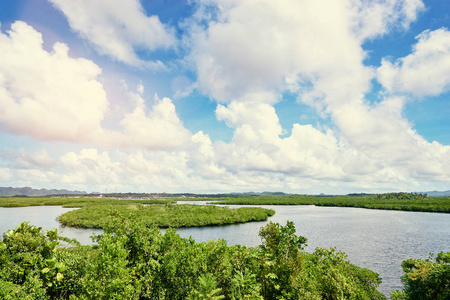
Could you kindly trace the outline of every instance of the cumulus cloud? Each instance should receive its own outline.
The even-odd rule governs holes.
[[[269,142],[283,133],[282,127],[280,126],[278,117],[273,106],[268,104],[255,102],[251,103],[244,103],[233,101],[229,106],[218,105],[216,112],[217,120],[223,120],[230,128],[236,128],[236,131],[233,140],[236,144],[257,142],[265,140]]]
[[[53,51],[49,53],[42,48],[43,41],[41,34],[25,23],[17,20],[6,34],[0,33],[0,97],[0,126],[5,130],[18,134],[27,135],[44,140],[63,140],[77,142],[88,140],[90,135],[102,133],[101,122],[107,107],[106,94],[101,83],[96,80],[101,72],[100,68],[90,61],[82,58],[75,59],[68,56],[68,48],[65,44],[57,43],[53,46]]]
[[[203,21],[207,20],[209,26],[203,31],[194,30],[193,36],[195,40],[192,57],[197,69],[199,86],[205,93],[222,102],[228,103],[232,100],[256,100],[273,104],[279,100],[282,92],[289,90],[303,90],[307,85],[329,84],[334,81],[340,90],[351,90],[350,88],[342,89],[342,84],[351,84],[343,80],[351,76],[353,84],[352,88],[357,88],[356,94],[366,90],[373,74],[361,65],[365,55],[361,47],[362,40],[384,34],[389,29],[390,24],[401,21],[405,27],[416,18],[417,12],[424,8],[421,0],[397,1],[326,1],[322,0],[308,1],[222,1],[215,1],[199,1],[204,6],[212,5],[219,8],[213,21],[209,10],[202,9],[197,16]],[[331,73],[327,83],[324,82],[326,76]],[[336,70],[341,75],[335,76]]]
[[[338,57],[344,60],[353,56],[357,58],[363,55],[359,45],[350,39],[348,34],[342,34],[346,27],[344,15],[339,13],[345,11],[345,3],[338,1],[312,1],[306,5],[302,2],[294,1],[265,1],[261,2],[249,1],[241,1],[225,6],[217,20],[210,22],[206,32],[195,36],[196,40],[193,56],[197,69],[200,88],[206,93],[219,101],[228,102],[234,99],[274,103],[278,101],[280,94],[292,80],[300,74],[308,79]],[[226,1],[218,1],[217,5],[221,6]],[[324,24],[323,19],[329,19]]]
[[[346,144],[339,140],[336,132],[330,129],[320,130],[310,125],[294,124],[290,136],[284,136],[275,111],[271,105],[258,103],[237,103],[233,102],[228,107],[220,106],[216,112],[219,119],[223,119],[227,124],[235,129],[235,133],[231,143],[216,143],[216,156],[220,166],[224,166],[227,170],[240,173],[253,172],[268,172],[294,178],[308,178],[314,180],[348,180],[352,175],[365,176],[371,176],[372,180],[384,181],[386,177],[376,175],[382,170],[366,154],[352,145]]]
[[[187,165],[190,169],[199,174],[203,177],[210,179],[217,179],[225,181],[228,173],[226,167],[220,166],[221,162],[217,160],[216,152],[212,143],[209,137],[201,131],[192,136],[191,144],[186,151],[188,155],[189,160],[187,161]]]
[[[59,167],[64,173],[59,181],[67,185],[88,185],[111,189],[128,190],[132,186],[134,190],[147,192],[152,191],[160,192],[167,191],[186,191],[186,188],[196,190],[215,189],[212,186],[215,179],[209,176],[216,171],[204,164],[204,158],[198,157],[192,158],[187,151],[181,150],[169,152],[133,150],[127,151],[99,151],[93,148],[87,148],[77,152],[69,152],[60,157]],[[196,151],[203,146],[203,152],[192,151],[200,156],[208,151],[204,146],[204,141],[198,141],[203,138],[199,136],[192,139],[196,142],[190,146]]]
[[[109,103],[103,86],[98,79],[102,70],[91,61],[81,58],[73,58],[68,55],[69,48],[64,44],[56,43],[53,47],[53,52],[47,52],[44,48],[41,34],[25,23],[20,21],[13,24],[7,34],[0,33],[0,111],[0,128],[6,131],[31,137],[40,140],[53,140],[105,146],[132,147],[142,147],[150,149],[164,149],[180,147],[191,134],[183,125],[178,117],[173,104],[170,98],[156,99],[153,106],[148,109],[142,96],[145,88],[139,83],[136,92],[128,92],[127,96],[133,105],[133,111],[120,116],[118,131],[103,127],[103,122],[108,111]]]
[[[198,75],[196,86],[206,95],[217,100],[216,117],[235,131],[231,142],[214,142],[203,132],[192,134],[184,127],[170,98],[155,98],[151,105],[144,98],[143,85],[127,95],[133,109],[119,117],[115,131],[100,126],[108,104],[104,96],[95,122],[88,125],[89,130],[81,141],[110,148],[102,151],[92,148],[69,152],[47,161],[54,163],[50,169],[45,169],[37,162],[46,162],[46,152],[26,153],[13,160],[3,172],[5,177],[24,178],[24,171],[34,172],[43,181],[53,179],[60,184],[85,186],[91,184],[97,187],[108,186],[117,190],[174,191],[278,190],[319,192],[323,189],[348,192],[356,188],[396,190],[416,186],[423,181],[450,181],[450,146],[425,141],[401,113],[407,98],[396,92],[418,94],[411,85],[395,83],[413,82],[401,74],[403,69],[429,65],[432,60],[443,66],[448,52],[444,46],[447,35],[446,30],[422,33],[411,55],[393,63],[385,59],[378,70],[363,64],[366,54],[361,46],[365,40],[384,35],[396,24],[405,29],[423,7],[423,3],[417,0],[385,1],[297,1],[207,0],[198,2],[199,8],[191,22],[197,21],[188,38],[191,46],[189,58]],[[319,114],[330,119],[330,127],[294,123],[289,132],[281,126],[274,104],[287,92],[297,95],[298,101],[316,108]],[[21,89],[12,87],[6,61],[0,58],[0,86],[4,103],[16,105],[16,111],[22,114]],[[378,79],[388,92],[378,103],[372,104],[364,98],[374,78]],[[443,78],[435,87],[420,88],[428,95],[448,90],[448,82]],[[71,140],[59,137],[54,133],[40,136],[29,129],[21,133],[37,138]],[[42,50],[42,38],[36,39],[38,43],[25,40],[24,44],[39,44],[33,49],[44,57],[55,55]],[[173,81],[174,90],[183,94],[187,85],[182,77]],[[0,114],[0,124],[9,131],[20,130],[3,120]],[[10,37],[3,35],[0,45],[8,45],[13,38],[10,32]],[[95,84],[100,70],[89,78]],[[438,77],[439,71],[432,70],[428,75]],[[36,35],[32,29],[24,37]],[[92,62],[82,60],[93,68]],[[90,97],[92,104],[99,100]],[[101,85],[95,85],[104,92]],[[70,97],[63,100],[71,102]]]
[[[190,191],[199,192],[268,190],[319,192],[332,188],[337,192],[349,192],[355,188],[368,190],[410,188],[417,184],[417,180],[441,180],[445,178],[445,168],[449,166],[448,161],[442,164],[442,146],[433,143],[434,150],[432,158],[415,161],[418,167],[414,169],[391,166],[380,167],[377,163],[350,147],[341,144],[332,131],[321,132],[309,125],[301,125],[295,124],[290,137],[282,138],[273,141],[275,147],[260,148],[252,143],[237,146],[233,143],[226,144],[222,142],[212,144],[208,136],[200,132],[193,136],[185,149],[170,151],[120,150],[112,149],[103,151],[93,148],[87,148],[77,151],[70,151],[53,160],[51,169],[34,164],[24,168],[17,164],[9,163],[7,168],[0,168],[0,174],[3,178],[26,185],[38,183],[45,186],[100,191],[106,190],[111,191],[182,192]],[[35,153],[24,153],[23,156],[31,156]],[[444,150],[448,154],[450,149]],[[428,146],[424,143],[425,150]],[[11,161],[17,160],[12,157]]]
[[[100,152],[96,149],[91,148],[81,150],[79,153],[69,152],[60,157],[61,168],[65,171],[62,175],[62,178],[58,181],[68,184],[95,184],[100,185],[105,183],[105,179],[107,182],[113,181],[117,181],[118,178],[117,171],[119,164],[112,162],[107,152]],[[106,179],[100,174],[108,174]]]
[[[376,75],[376,71],[363,63],[366,54],[362,48],[364,40],[384,35],[397,24],[405,30],[424,7],[421,1],[277,1],[258,2],[252,1],[206,1],[201,4],[218,6],[215,15],[203,9],[200,16],[209,23],[204,32],[196,32],[192,35],[196,42],[191,55],[197,69],[199,87],[206,94],[225,104],[219,104],[216,111],[216,117],[235,130],[232,143],[216,143],[216,156],[221,165],[231,172],[269,172],[291,176],[347,181],[390,183],[408,182],[413,185],[415,176],[424,176],[431,180],[441,180],[450,176],[446,169],[449,163],[448,146],[426,142],[402,116],[404,97],[387,97],[378,104],[371,104],[365,100],[365,94],[371,89],[371,81]],[[336,128],[319,130],[310,125],[294,124],[291,136],[280,137],[284,134],[273,106],[286,91],[297,94],[300,101],[316,108],[321,115],[329,117]],[[422,35],[421,40],[430,40],[430,35]],[[428,160],[431,167],[424,167]],[[441,57],[448,56],[444,50]],[[422,47],[416,47],[416,52]]]
[[[418,180],[439,181],[449,180],[450,146],[443,146],[436,142],[428,143],[412,129],[410,124],[400,116],[402,99],[395,98],[386,100],[374,107],[350,105],[341,108],[332,114],[339,128],[320,130],[310,125],[294,124],[290,136],[280,136],[280,131],[274,130],[280,127],[274,110],[267,109],[265,115],[259,106],[268,104],[232,104],[227,107],[223,106],[216,113],[236,130],[231,143],[219,142],[215,144],[215,156],[219,167],[252,181],[247,177],[265,175],[277,181],[298,179],[298,188],[305,180],[319,185],[325,182],[340,182],[344,186],[353,185],[360,188],[370,188],[368,183],[378,187],[383,186],[396,189],[402,186],[412,186],[417,185]],[[265,119],[265,127],[259,127],[258,118]],[[252,116],[257,114],[257,118],[253,117],[239,119],[240,115]]]
[[[0,157],[1,157],[9,162],[9,166],[16,169],[49,169],[55,165],[55,163],[48,153],[46,149],[41,150],[36,152],[28,152],[21,148],[17,151],[9,148],[4,149],[0,150]]]
[[[57,8],[67,17],[70,27],[91,43],[99,53],[107,55],[117,60],[136,66],[145,66],[155,68],[162,68],[165,66],[159,61],[142,61],[136,53],[136,50],[140,50],[153,51],[157,49],[166,49],[175,46],[176,42],[173,30],[161,23],[157,16],[147,16],[139,0],[118,0],[114,1],[102,0],[84,0],[80,1],[62,0],[49,0]]]
[[[434,31],[425,31],[416,37],[417,43],[413,46],[412,53],[405,57],[401,58],[394,62],[384,58],[381,65],[377,70],[377,78],[386,90],[390,93],[408,93],[414,96],[420,97],[427,96],[435,96],[450,90],[450,60],[450,32],[445,27]]]
[[[134,93],[129,93],[136,105],[134,109],[131,113],[126,114],[120,122],[121,127],[121,131],[109,131],[98,141],[108,146],[131,147],[141,147],[158,150],[180,147],[184,144],[191,134],[183,125],[176,112],[175,107],[171,100],[167,98],[160,99],[155,97],[156,102],[148,113],[146,107],[144,99],[138,94]]]
[[[350,0],[349,9],[350,7],[352,30],[356,37],[362,41],[366,39],[372,39],[376,37],[381,36],[389,32],[395,26],[407,29],[412,22],[415,21],[419,13],[425,9],[425,6],[421,0],[403,0],[399,1],[385,0],[368,1]]]
[[[0,168],[0,181],[5,182],[10,181],[13,177],[10,172],[9,168]]]

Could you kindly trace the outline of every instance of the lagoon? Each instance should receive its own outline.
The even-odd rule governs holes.
[[[362,209],[363,208],[329,207],[321,207],[309,206],[258,206],[273,209],[277,212],[266,221],[217,227],[197,228],[181,228],[176,231],[183,237],[192,236],[197,242],[220,238],[227,240],[228,244],[243,244],[249,246],[256,246],[261,243],[258,233],[260,228],[270,221],[285,225],[288,220],[294,222],[298,234],[308,239],[306,251],[313,252],[316,247],[328,248],[333,247],[346,253],[350,262],[361,267],[365,267],[378,273],[384,279],[378,290],[387,295],[391,290],[402,289],[400,278],[403,274],[401,266],[402,261],[411,258],[428,258],[430,253],[436,254],[442,251],[450,251],[450,215],[446,214]]]
[[[68,211],[76,209],[77,208],[64,208],[60,206],[33,206],[29,207],[0,207],[0,234],[3,235],[7,230],[16,228],[15,224],[19,224],[23,222],[29,222],[30,225],[41,227],[45,230],[50,230],[54,228],[57,228],[61,235],[70,238],[74,238],[84,245],[92,243],[90,236],[94,233],[96,234],[100,234],[104,231],[97,229],[82,229],[67,227],[60,225],[57,219],[58,216]]]
[[[176,231],[183,237],[191,236],[198,242],[214,239],[225,239],[229,245],[238,244],[254,247],[261,243],[258,233],[260,228],[270,221],[285,225],[288,220],[294,222],[298,233],[308,239],[307,252],[313,252],[315,247],[329,248],[334,247],[346,253],[350,262],[361,267],[366,267],[380,274],[383,280],[379,290],[387,295],[389,291],[403,288],[399,279],[402,275],[401,262],[409,258],[427,258],[430,252],[436,254],[441,251],[450,251],[450,214],[377,210],[337,207],[319,207],[309,206],[258,206],[274,209],[277,213],[266,221],[224,226],[193,228],[180,228]],[[71,209],[54,206],[38,207],[0,208],[0,233],[15,228],[14,223],[28,221],[32,224],[48,229],[55,227],[66,237],[75,238],[84,244],[90,243],[90,236],[94,233],[99,234],[102,230],[88,229],[77,229],[60,226],[56,220],[57,216]]]

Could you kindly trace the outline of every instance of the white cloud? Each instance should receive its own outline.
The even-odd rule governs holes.
[[[100,152],[96,149],[90,148],[92,149],[84,149],[79,152],[81,153],[69,152],[61,156],[60,160],[63,173],[61,176],[60,182],[68,184],[95,184],[99,185],[113,181],[118,181],[117,169],[121,166],[118,163],[112,162],[107,152]]]
[[[363,105],[359,106],[343,106],[333,112],[333,117],[342,135],[340,139],[347,144],[349,148],[356,151],[367,159],[367,163],[380,172],[390,171],[386,174],[396,175],[392,180],[396,178],[400,180],[410,180],[420,178],[430,180],[448,180],[450,176],[450,146],[443,146],[436,142],[428,143],[413,129],[411,124],[401,116],[401,112],[404,99],[394,97],[386,99],[376,106],[368,107]],[[349,169],[347,174],[359,174],[353,169]],[[359,168],[356,164],[354,168]]]
[[[20,170],[16,170],[16,172],[15,177],[22,183],[21,185],[29,186],[32,185],[36,185],[51,184],[56,181],[54,180],[57,178],[53,172],[47,172],[42,170],[34,169],[18,169]]]
[[[249,102],[241,103],[234,101],[226,107],[222,105],[218,105],[216,111],[217,120],[224,120],[228,127],[236,128],[236,132],[233,140],[236,144],[253,142],[266,140],[270,141],[279,137],[283,132],[274,108],[268,104],[255,102],[251,103]]]
[[[277,172],[299,176],[307,176],[311,178],[336,177],[342,176],[341,167],[336,164],[340,155],[336,138],[331,131],[322,132],[309,125],[294,124],[291,136],[281,138],[283,132],[274,108],[268,104],[256,103],[239,103],[233,102],[227,107],[220,105],[216,111],[218,118],[224,120],[231,127],[235,128],[235,133],[231,144],[217,143],[216,148],[218,162],[232,172],[243,171],[260,171]]]
[[[197,86],[202,92],[218,101],[215,117],[234,130],[233,141],[212,143],[208,135],[202,132],[192,134],[184,128],[169,97],[146,102],[142,83],[126,97],[132,108],[120,116],[114,130],[105,128],[101,123],[107,111],[108,104],[103,88],[97,80],[101,70],[90,61],[81,60],[92,71],[86,75],[84,68],[77,73],[82,84],[86,78],[97,87],[98,97],[86,96],[86,105],[99,105],[93,122],[84,121],[84,116],[41,130],[21,129],[20,125],[0,119],[1,126],[10,132],[19,132],[35,138],[82,142],[88,145],[86,149],[65,153],[59,158],[49,158],[47,152],[24,153],[2,170],[4,177],[21,180],[27,176],[37,176],[41,182],[53,182],[81,189],[87,185],[98,191],[106,187],[122,191],[228,191],[271,190],[320,192],[325,190],[352,191],[356,188],[397,190],[418,187],[420,182],[448,182],[450,178],[450,147],[425,141],[402,115],[405,97],[388,95],[377,104],[370,104],[364,97],[375,74],[388,91],[418,93],[405,84],[395,91],[394,82],[414,82],[401,76],[402,69],[418,61],[421,66],[428,54],[441,65],[448,53],[438,54],[444,40],[434,32],[423,33],[409,60],[388,64],[386,59],[378,72],[362,63],[366,55],[361,46],[364,40],[386,34],[396,23],[406,28],[424,6],[421,1],[277,1],[231,1],[207,0],[200,4],[214,8],[213,13],[202,6],[196,15],[206,26],[205,31],[200,23],[192,30],[189,43],[192,47],[189,59],[195,66],[198,76]],[[329,117],[332,127],[293,124],[290,136],[283,127],[273,106],[287,91],[296,94],[300,101],[316,108],[321,116]],[[48,95],[55,86],[33,85],[34,78],[43,77],[39,72],[26,82],[32,89],[12,88],[13,76],[8,73],[10,60],[0,58],[0,100],[15,108],[3,115],[15,113],[15,120],[27,118],[22,106],[25,92]],[[27,31],[12,30],[18,41],[11,47],[13,36],[1,35],[0,45],[7,55],[20,50],[16,58],[29,56],[23,49],[49,59],[51,67],[55,54],[42,50],[42,38],[31,27],[16,23]],[[57,134],[63,127],[86,125],[82,135],[69,138]],[[73,94],[60,98],[68,108],[79,104],[74,98],[81,85],[75,80],[72,84]],[[178,96],[188,93],[190,83],[180,76],[173,84]],[[449,88],[444,78],[433,88],[425,89],[427,94],[439,93]],[[40,105],[53,107],[46,97],[28,97]],[[50,112],[58,119],[65,115],[61,108]],[[46,120],[30,119],[36,127]],[[98,145],[109,148],[105,150],[90,148]],[[45,161],[54,163],[45,169]],[[64,60],[70,60],[66,49]],[[431,74],[437,77],[443,70]],[[25,73],[30,66],[23,64]]]
[[[8,161],[10,166],[16,169],[49,169],[55,165],[54,161],[49,155],[46,149],[41,150],[36,152],[27,152],[21,147],[18,151],[6,148],[0,151],[0,156]]]
[[[251,142],[239,145],[220,142],[212,144],[208,136],[200,132],[193,136],[185,149],[170,151],[117,150],[111,149],[106,151],[90,148],[68,152],[55,159],[51,169],[34,164],[24,168],[16,164],[10,163],[8,168],[2,168],[0,174],[6,179],[24,185],[78,189],[93,191],[111,191],[184,192],[188,191],[199,192],[273,190],[316,193],[331,189],[342,192],[354,191],[355,188],[368,190],[410,188],[419,180],[427,182],[445,180],[445,170],[450,166],[448,161],[442,162],[442,155],[449,155],[450,149],[432,143],[433,151],[428,151],[428,144],[422,140],[423,147],[429,157],[413,162],[416,168],[410,168],[408,164],[402,165],[383,166],[383,162],[376,162],[353,148],[340,143],[332,131],[321,132],[309,125],[297,125],[293,128],[291,136],[272,141],[272,147],[262,147]],[[27,157],[32,156],[36,153],[22,153]]]
[[[160,48],[165,49],[175,46],[176,42],[173,30],[162,24],[157,16],[147,16],[139,0],[117,0],[113,1],[103,0],[82,0],[78,1],[64,0],[50,0],[54,6],[63,12],[67,18],[71,28],[77,32],[84,38],[94,45],[99,53],[108,55],[113,58],[131,65],[159,68],[165,67],[160,61],[153,62],[141,60],[136,53],[136,49],[143,50],[152,51]]]
[[[419,13],[426,8],[421,0],[378,0],[372,1],[350,0],[350,5],[349,6],[352,17],[351,23],[352,25],[352,30],[357,38],[362,41],[366,39],[372,39],[385,34],[391,30],[393,26],[403,27],[401,29],[407,29],[411,23],[415,21]]]
[[[240,1],[231,6],[226,2],[218,21],[211,22],[205,33],[196,35],[193,57],[197,67],[200,88],[209,95],[220,101],[229,102],[234,99],[276,103],[280,95],[298,74],[308,78],[326,68],[330,62],[347,64],[346,58],[351,60],[361,58],[362,52],[358,44],[346,33],[347,27],[345,16],[345,3],[338,1],[313,1],[309,2],[287,1]],[[224,1],[217,1],[219,7]]]
[[[44,50],[42,46],[43,42],[41,34],[25,23],[18,21],[13,24],[7,34],[0,34],[0,106],[0,126],[3,130],[41,140],[53,140],[94,145],[128,147],[144,147],[150,149],[165,149],[179,147],[192,135],[183,125],[177,115],[172,101],[168,98],[156,99],[154,104],[148,112],[143,98],[144,88],[142,84],[137,85],[137,92],[128,92],[127,96],[134,106],[133,111],[118,117],[120,126],[117,130],[105,128],[103,122],[109,105],[103,85],[97,80],[102,70],[91,61],[81,58],[76,59],[68,56],[68,46],[60,43],[55,44],[51,53]]]
[[[373,106],[364,98],[376,73],[374,69],[363,64],[366,55],[361,46],[364,40],[384,35],[397,24],[406,29],[424,7],[422,1],[300,1],[257,2],[249,1],[209,1],[204,5],[216,5],[218,15],[212,18],[207,9],[203,20],[210,23],[203,34],[196,31],[193,35],[197,45],[193,47],[192,57],[197,69],[199,86],[204,93],[227,105],[217,105],[216,117],[235,130],[232,143],[217,143],[215,148],[218,163],[232,173],[255,172],[270,172],[288,177],[294,174],[299,178],[327,179],[354,182],[373,182],[381,184],[415,183],[415,177],[423,176],[430,180],[450,179],[450,174],[446,167],[449,161],[447,146],[428,143],[413,130],[410,123],[402,117],[404,99],[400,97],[390,97]],[[283,132],[273,106],[285,91],[298,93],[299,100],[318,109],[323,116],[329,116],[337,128],[320,131],[308,125],[294,124],[291,136],[280,138]],[[431,167],[424,167],[428,160]],[[444,50],[442,57],[447,56]]]
[[[199,174],[202,177],[210,179],[217,179],[225,181],[227,176],[227,172],[226,168],[219,166],[220,162],[217,159],[216,153],[214,149],[213,145],[208,135],[206,135],[201,131],[192,136],[192,141],[186,151],[189,159],[187,165],[191,170],[195,170],[194,172]]]
[[[13,133],[26,135],[45,140],[63,140],[77,142],[89,140],[89,135],[102,133],[101,122],[107,107],[106,95],[100,82],[96,80],[102,70],[90,61],[81,58],[77,59],[68,57],[68,49],[66,45],[57,42],[53,47],[53,52],[49,53],[42,48],[42,35],[24,22],[18,21],[11,25],[11,30],[4,34],[0,33],[0,98],[0,126],[4,129]]]
[[[0,181],[5,182],[9,181],[13,178],[11,174],[9,169],[7,168],[0,168]]]
[[[192,57],[197,69],[199,86],[203,92],[219,101],[228,103],[233,100],[242,100],[258,101],[272,104],[278,101],[283,91],[290,90],[303,90],[308,85],[333,84],[337,85],[337,90],[351,90],[351,88],[342,89],[342,84],[354,83],[352,88],[357,88],[355,94],[363,92],[368,89],[370,80],[373,75],[369,69],[362,66],[365,54],[361,47],[362,40],[385,34],[395,22],[402,22],[404,28],[417,17],[417,12],[424,8],[421,0],[390,1],[327,1],[323,0],[305,1],[286,0],[282,1],[222,1],[215,1],[198,1],[203,5],[196,16],[209,24],[205,31],[193,30],[193,45]],[[216,12],[215,18],[211,20],[211,10],[204,9],[205,6],[215,6],[219,8]],[[349,75],[352,81],[348,82]]]
[[[120,122],[121,127],[121,131],[110,131],[101,136],[98,142],[107,146],[134,147],[141,147],[158,150],[175,148],[180,147],[188,140],[191,134],[183,125],[181,121],[178,117],[173,102],[168,98],[160,99],[156,97],[156,103],[152,106],[151,110],[147,113],[144,99],[139,95],[134,93],[130,93],[136,104],[135,109],[130,113],[126,114]]]
[[[157,151],[148,152],[139,150],[101,152],[92,148],[84,149],[79,152],[69,152],[60,157],[60,167],[64,174],[59,181],[69,185],[90,185],[102,190],[106,187],[110,190],[130,190],[152,192],[174,191],[199,190],[212,188],[214,179],[210,177],[216,171],[206,165],[201,155],[196,151],[192,151],[193,155],[199,154],[192,159],[187,152],[182,150],[169,152]],[[202,137],[198,136],[194,139],[196,144],[203,144]],[[193,144],[193,150],[200,149]],[[203,149],[203,153],[209,152],[207,149]]]
[[[428,96],[435,96],[450,90],[450,60],[450,32],[445,27],[434,31],[425,31],[416,37],[417,43],[413,48],[412,53],[405,57],[399,59],[393,63],[386,59],[382,59],[382,64],[377,71],[377,78],[386,90],[390,93],[409,93],[417,97]]]

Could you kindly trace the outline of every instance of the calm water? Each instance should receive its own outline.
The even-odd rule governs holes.
[[[441,251],[450,251],[450,214],[423,213],[394,211],[372,210],[353,208],[319,207],[310,206],[260,206],[267,208],[275,209],[276,214],[267,221],[216,227],[178,229],[177,232],[183,237],[191,236],[198,242],[221,238],[226,240],[229,245],[236,244],[251,246],[256,246],[260,244],[259,229],[269,221],[285,224],[288,219],[296,224],[297,233],[308,239],[307,252],[313,252],[315,247],[325,248],[334,247],[347,253],[349,261],[359,266],[368,268],[380,274],[383,280],[379,290],[387,295],[389,291],[402,288],[400,279],[402,275],[401,262],[408,258],[427,258],[430,252],[436,254]],[[62,235],[76,239],[85,244],[90,243],[90,235],[101,231],[90,229],[86,230],[60,227],[55,217],[71,209],[58,207],[27,207],[25,208],[0,208],[0,233],[13,228],[15,223],[28,221],[32,224],[48,229],[55,227],[62,231]]]
[[[176,230],[183,237],[192,236],[197,242],[213,239],[223,238],[230,244],[243,244],[249,246],[256,246],[262,243],[258,234],[260,228],[270,221],[285,225],[288,220],[294,222],[299,235],[306,237],[308,241],[307,252],[313,252],[316,247],[328,248],[334,247],[346,253],[350,262],[361,267],[365,267],[379,273],[383,281],[378,290],[388,295],[391,290],[402,289],[400,278],[403,274],[401,267],[402,261],[409,258],[428,258],[430,252],[436,254],[442,251],[450,251],[450,214],[392,211],[351,208],[304,206],[258,206],[261,207],[275,209],[276,214],[267,221],[242,224],[219,227],[195,228],[185,228]]]
[[[73,208],[63,208],[59,206],[36,206],[34,207],[22,207],[4,208],[0,207],[0,234],[3,235],[7,230],[16,228],[15,224],[19,224],[25,221],[32,225],[41,227],[45,230],[50,230],[56,227],[63,237],[76,238],[81,244],[89,244],[93,241],[89,238],[93,233],[100,234],[103,230],[93,229],[80,229],[61,226],[57,220],[58,216],[66,212],[75,209]]]

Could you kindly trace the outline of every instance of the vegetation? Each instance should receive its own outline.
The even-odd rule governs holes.
[[[427,194],[411,193],[397,192],[399,193],[390,193],[378,194],[376,195],[378,199],[386,199],[405,200],[423,200],[427,198],[428,197]]]
[[[270,195],[235,195],[208,197],[208,200],[219,200],[214,204],[235,205],[309,205],[324,206],[347,207],[355,207],[373,209],[433,212],[450,213],[450,197],[429,197],[425,194],[411,193],[387,193],[383,194],[355,194],[343,196],[333,196],[293,195],[278,194]],[[140,208],[147,204],[166,204],[175,202],[186,198],[169,197],[164,199],[124,200],[109,198],[0,198],[0,207],[52,205],[61,205],[64,207],[107,207],[111,206],[117,208],[123,205],[135,206]]]
[[[85,207],[78,210],[73,210],[65,213],[59,217],[59,221],[62,225],[74,227],[89,228],[104,228],[108,221],[112,209],[118,211],[129,220],[138,220],[147,224],[152,224],[160,228],[177,227],[193,227],[242,223],[252,221],[263,221],[275,213],[273,210],[252,207],[233,209],[210,205],[206,206],[200,205],[173,205],[169,203],[163,205],[159,204],[148,205],[146,206],[139,204],[111,205],[107,206],[103,205],[98,205]]]
[[[395,291],[391,292],[391,297],[393,300],[412,299],[425,299],[441,300],[450,299],[450,252],[446,253],[442,252],[437,255],[436,260],[431,256],[430,258],[425,260],[419,259],[410,259],[403,261],[402,266],[405,275],[401,278],[405,288],[401,291]]]
[[[307,253],[303,250],[307,239],[295,235],[294,223],[289,222],[284,226],[271,223],[261,229],[262,246],[254,248],[236,245],[228,247],[224,240],[220,240],[197,243],[191,239],[182,238],[171,228],[164,235],[156,228],[141,222],[131,222],[116,212],[105,227],[105,233],[94,238],[97,244],[93,246],[82,246],[73,242],[64,247],[60,246],[56,229],[43,233],[41,228],[22,223],[19,227],[6,233],[0,245],[0,299],[221,299],[386,299],[376,289],[381,281],[376,273],[350,264],[345,258],[345,254],[334,249],[316,249],[314,253]]]
[[[158,204],[173,203],[177,201],[174,199],[155,199],[133,200],[122,200],[110,198],[88,198],[78,197],[66,198],[38,197],[32,198],[26,197],[22,198],[12,197],[6,198],[0,198],[0,207],[16,207],[39,206],[51,206],[60,205],[64,207],[86,207],[104,205],[102,206],[115,205],[126,205],[139,204],[143,205],[148,204]]]
[[[157,200],[153,199],[145,200],[124,200],[104,198],[0,198],[0,206],[7,207],[20,206],[62,205],[64,207],[80,207],[80,209],[69,211],[58,217],[61,225],[83,228],[103,228],[108,221],[111,211],[118,211],[129,220],[137,220],[163,228],[174,227],[193,227],[230,224],[241,223],[253,221],[263,221],[275,213],[274,210],[252,207],[235,209],[231,209],[226,207],[191,205],[172,205],[176,200]]]
[[[157,227],[198,226],[263,219],[272,214],[272,210],[249,208],[230,209],[214,206],[173,205],[171,200],[130,200],[67,198],[0,198],[0,206],[60,205],[81,208],[60,216],[61,223],[72,226],[104,228],[104,234],[92,237],[96,244],[82,247],[77,241],[60,237],[56,229],[45,232],[39,227],[23,223],[16,228],[5,233],[0,244],[0,299],[217,299],[387,299],[376,289],[381,282],[377,273],[351,264],[344,253],[333,249],[316,248],[313,253],[305,253],[306,238],[295,235],[294,223],[289,222],[284,226],[271,222],[260,230],[261,246],[253,248],[238,245],[228,246],[224,240],[220,240],[197,243],[191,238],[182,238],[170,227],[163,235]],[[295,195],[241,196],[234,199],[233,204],[282,204],[297,205],[302,204],[449,212],[449,198],[431,198],[416,194],[399,193],[395,194],[321,197]],[[424,259],[409,259],[401,263],[405,274],[402,278],[404,290],[390,292],[393,300],[418,299],[450,299],[450,252],[441,252],[434,258]]]
[[[270,196],[243,196],[236,198],[215,198],[220,201],[215,204],[236,205],[310,205],[323,206],[346,207],[355,207],[373,209],[398,210],[409,211],[434,212],[450,213],[450,197],[428,197],[424,194],[406,193],[388,193],[388,194],[353,196],[331,196],[321,197],[309,195],[292,195]]]

